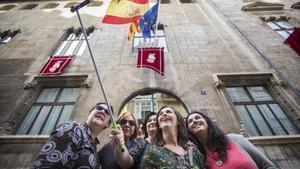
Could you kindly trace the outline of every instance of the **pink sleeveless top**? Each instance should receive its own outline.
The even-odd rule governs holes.
[[[217,153],[214,153],[208,149],[206,149],[206,163],[207,169],[257,169],[256,165],[249,155],[245,152],[237,145],[231,141],[229,141],[229,144],[227,150],[227,160],[224,162],[223,162],[218,158]]]

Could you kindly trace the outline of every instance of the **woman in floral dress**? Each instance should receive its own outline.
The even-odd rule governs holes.
[[[165,106],[160,109],[156,118],[157,124],[156,122],[157,131],[155,137],[155,141],[156,145],[152,145],[148,146],[144,154],[142,163],[142,167],[146,169],[202,169],[204,162],[204,157],[202,153],[198,149],[191,147],[187,147],[187,131],[185,126],[184,121],[180,113],[173,108],[168,106]]]

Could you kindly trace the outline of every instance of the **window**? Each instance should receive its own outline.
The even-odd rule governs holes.
[[[165,93],[162,93],[161,96],[163,98],[173,98],[173,97]]]
[[[25,117],[18,128],[15,134],[22,135],[46,135],[50,134],[56,125],[63,122],[70,120],[76,102],[79,95],[80,88],[42,88],[42,89],[34,103],[30,108],[27,113]]]
[[[79,56],[82,55],[87,45],[85,41],[85,38],[83,33],[81,30],[81,28],[76,29],[72,28],[69,28],[63,39],[60,43],[57,48],[53,54],[53,56],[66,56],[75,55]],[[86,38],[90,39],[95,28],[96,27],[92,26],[87,29],[86,28],[87,35],[88,37]]]
[[[18,5],[7,5],[0,7],[0,11],[7,11],[16,7]]]
[[[141,32],[139,32],[135,33],[133,41],[133,52],[137,52],[137,49],[142,47],[146,47],[151,45],[153,47],[157,45],[157,47],[164,47],[164,51],[167,52],[168,52],[167,41],[165,35],[164,28],[163,24],[158,24],[157,35],[156,33],[157,38],[156,45],[155,42],[155,36],[153,30],[151,32],[151,37],[150,39],[148,38],[145,40],[143,37]]]
[[[181,3],[196,3],[196,0],[180,0]]]
[[[20,10],[30,10],[38,6],[39,5],[34,3],[32,4],[27,4],[20,8]]]
[[[158,112],[157,99],[153,97],[155,96],[150,95],[147,95],[143,96],[139,96],[135,98],[135,113],[138,117],[140,119],[145,119],[146,116],[152,112]]]
[[[103,5],[103,2],[101,1],[93,1],[86,6],[91,7],[98,7]]]
[[[293,31],[293,26],[291,25],[286,21],[282,20],[277,20],[279,21],[267,21],[266,24],[271,28],[274,30],[284,38],[285,38],[285,39],[289,37],[289,36]]]
[[[51,9],[55,8],[60,4],[56,3],[49,3],[45,5],[41,8],[44,9]]]
[[[159,3],[164,4],[169,4],[170,2],[170,0],[161,0],[161,2]]]
[[[69,8],[79,3],[77,2],[71,2],[67,3],[64,7],[65,8]]]
[[[15,31],[8,30],[3,32],[0,32],[0,46],[2,46],[4,44],[8,43],[16,34],[20,33],[20,29],[19,29]]]
[[[226,91],[237,112],[239,117],[244,124],[246,131],[252,136],[259,136],[282,135],[286,135],[299,134],[299,131],[289,118],[281,107],[274,99],[264,86],[244,86],[242,87],[225,87]]]

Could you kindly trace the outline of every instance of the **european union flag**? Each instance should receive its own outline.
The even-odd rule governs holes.
[[[144,38],[150,38],[151,36],[151,30],[152,26],[156,23],[158,12],[158,3],[155,5],[146,12],[140,20],[139,24]]]

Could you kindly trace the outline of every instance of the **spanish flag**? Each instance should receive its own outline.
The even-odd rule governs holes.
[[[132,22],[129,28],[128,35],[128,40],[131,40],[133,36],[133,33],[138,32],[140,32],[139,24],[139,20],[136,20]]]
[[[137,20],[139,20],[148,9],[149,8],[149,4],[148,0],[112,0],[110,3],[105,16],[104,17],[102,21],[102,23],[115,24],[124,24],[131,23]]]

